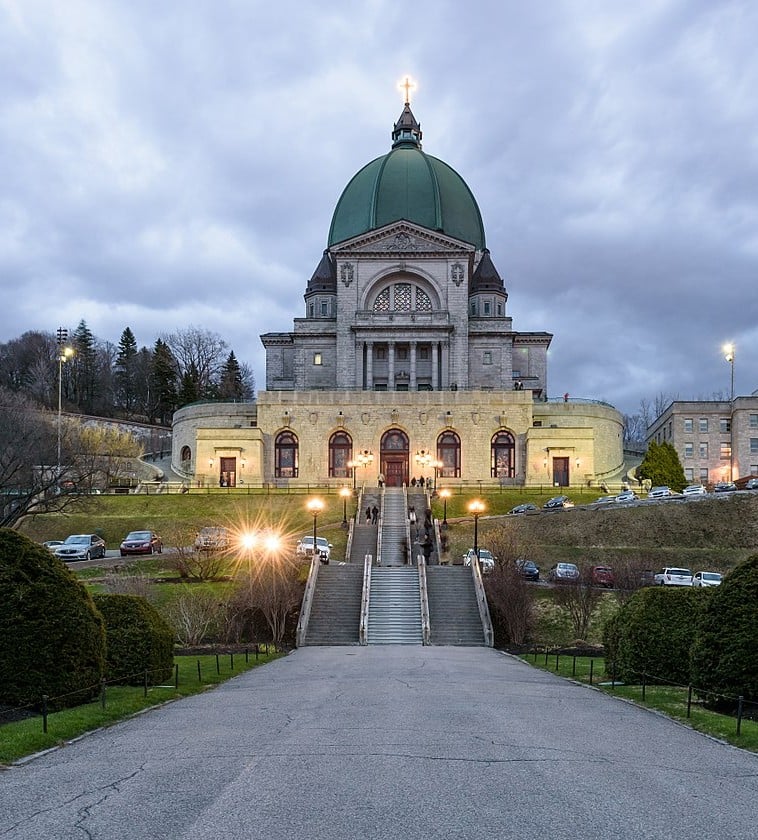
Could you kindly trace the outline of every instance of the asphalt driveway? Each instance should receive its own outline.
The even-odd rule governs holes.
[[[236,678],[213,691],[164,706],[0,773],[0,837],[37,839],[255,838],[429,840],[433,838],[583,838],[754,840],[758,833],[758,757],[712,740],[664,718],[563,680],[485,648],[366,647],[307,648]]]

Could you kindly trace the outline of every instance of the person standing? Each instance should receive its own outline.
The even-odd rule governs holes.
[[[369,505],[366,509],[366,524],[371,524],[371,508]]]
[[[379,510],[375,504],[371,510],[371,524],[376,525],[378,522],[378,516]]]

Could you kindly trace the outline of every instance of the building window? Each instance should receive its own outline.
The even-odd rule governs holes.
[[[503,312],[503,310],[502,303],[498,302],[497,305],[496,311],[498,316],[502,316]]]
[[[753,476],[758,476],[758,464],[755,464],[750,466],[750,475]]]
[[[329,444],[329,477],[338,478],[348,478],[350,475],[350,469],[347,464],[352,460],[352,440],[348,434],[344,432],[337,432],[330,437]]]
[[[191,461],[192,457],[191,450],[189,446],[183,446],[181,450],[180,456],[180,460],[185,463]]]
[[[475,317],[477,313],[476,302],[472,300],[470,304],[470,315]]]
[[[380,292],[376,297],[373,308],[375,312],[389,311],[390,307],[390,290],[387,288]]]
[[[752,428],[758,428],[758,414],[750,414],[749,417],[749,427]]]
[[[684,444],[684,458],[690,458],[694,457],[694,445],[691,441]]]
[[[685,468],[684,472],[686,481],[690,483],[694,482],[694,468]]]
[[[407,347],[398,346],[396,349],[396,359],[404,361],[408,359],[409,352]]]
[[[418,358],[421,360],[428,361],[431,357],[431,353],[429,345],[423,345],[418,348]]]
[[[519,370],[514,369],[512,372],[512,378],[515,379],[521,379],[521,371]]]
[[[315,315],[315,305],[312,301],[309,305],[309,315],[312,319]]]
[[[382,346],[380,347],[376,347],[374,351],[376,361],[377,360],[386,360],[387,356],[387,352],[386,347]]]
[[[322,301],[320,305],[321,307],[321,315],[323,316],[327,316],[328,314],[328,302],[326,301]]]
[[[432,311],[432,304],[431,300],[424,290],[418,287],[415,288],[416,297],[416,311]]]
[[[669,421],[668,426],[668,436],[670,440],[672,437],[672,421]]]
[[[708,418],[699,418],[699,431],[702,433],[708,433]]]
[[[461,446],[459,437],[455,432],[447,431],[441,434],[437,440],[437,460],[442,463],[439,473],[440,477],[451,478],[459,478],[461,474]]]
[[[699,442],[699,455],[700,459],[708,459],[708,442]]]
[[[486,315],[490,315],[491,313],[491,304],[488,300],[483,303],[483,314]]]
[[[685,418],[683,421],[683,429],[685,433],[689,433],[693,432],[693,418]]]
[[[316,352],[313,356],[313,364],[317,366],[321,366],[323,364],[322,355],[320,352]]]
[[[750,442],[749,447],[750,454],[758,454],[758,438],[750,438]]]
[[[731,430],[731,420],[728,418],[720,418],[720,433],[729,433]]]
[[[292,432],[286,431],[280,433],[275,440],[275,478],[298,478],[298,439]]]
[[[701,468],[699,474],[700,479],[701,483],[706,484],[709,479],[709,473],[708,468]]]
[[[492,363],[492,355],[491,351],[485,351],[483,354],[483,364],[486,365],[491,365]]]
[[[731,460],[731,444],[727,442],[722,442],[720,445],[720,460]]]
[[[515,440],[510,432],[502,431],[495,434],[491,440],[491,476],[495,478],[513,478],[515,475]]]

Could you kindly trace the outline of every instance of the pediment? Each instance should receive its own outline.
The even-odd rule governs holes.
[[[447,255],[461,255],[475,252],[475,246],[408,222],[393,223],[333,246],[331,250],[336,259],[352,255],[401,257],[408,254]]]

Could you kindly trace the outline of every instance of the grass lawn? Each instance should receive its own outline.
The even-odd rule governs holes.
[[[257,660],[251,645],[247,664],[244,652],[232,656],[226,654],[218,656],[218,672],[216,656],[176,656],[175,662],[179,667],[178,689],[175,684],[149,687],[145,698],[143,687],[107,685],[105,710],[99,700],[79,706],[50,713],[48,717],[48,733],[43,732],[42,715],[4,724],[0,715],[0,763],[7,764],[30,754],[59,745],[97,728],[114,723],[144,709],[172,700],[202,692],[243,672],[277,658],[282,654],[271,651],[268,655],[261,652]],[[198,678],[198,663],[200,663],[200,678]]]
[[[650,685],[646,686],[644,702],[642,698],[642,686],[613,685],[610,675],[605,674],[604,660],[600,658],[562,656],[556,661],[556,655],[548,655],[546,664],[545,653],[535,655],[530,654],[521,656],[524,660],[535,667],[589,684],[592,668],[592,683],[607,693],[627,699],[643,707],[656,710],[697,730],[749,751],[758,752],[758,721],[743,719],[741,723],[741,735],[736,734],[737,718],[706,709],[693,699],[689,719],[687,715],[688,689],[679,687]]]

